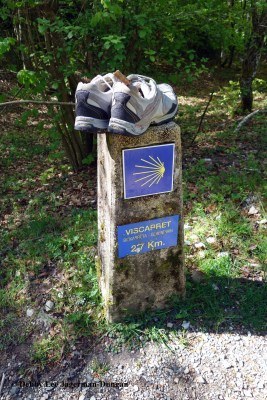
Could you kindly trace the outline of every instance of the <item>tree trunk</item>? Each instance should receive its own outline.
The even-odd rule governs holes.
[[[39,15],[54,23],[56,21],[56,17],[59,4],[58,0],[46,0],[46,1],[31,8],[18,8],[18,22],[23,25],[18,25],[17,30],[18,39],[22,44],[26,44],[33,54],[42,47],[42,52],[47,55],[53,58],[49,65],[43,64],[41,60],[34,59],[34,67],[29,69],[47,69],[51,78],[51,82],[58,82],[58,87],[56,95],[59,101],[68,102],[73,101],[77,83],[77,79],[74,74],[64,77],[64,67],[66,67],[68,62],[68,57],[66,53],[64,38],[61,32],[48,29],[44,32],[43,38],[36,29],[33,23]],[[54,123],[61,138],[63,147],[70,162],[74,170],[77,171],[83,167],[83,159],[92,152],[93,144],[93,136],[87,137],[82,133],[74,130],[74,125],[75,117],[72,106],[63,106],[56,110],[61,119],[54,119]],[[49,81],[46,89],[49,90]],[[25,19],[20,16],[25,14]],[[57,52],[59,47],[62,52]],[[24,37],[20,34],[24,32]],[[26,61],[24,56],[23,63]]]
[[[259,15],[255,4],[252,1],[252,25],[251,34],[246,46],[245,52],[242,63],[242,69],[240,81],[241,100],[243,112],[252,111],[253,101],[253,97],[252,84],[256,74],[260,59],[262,49],[264,44],[264,40],[266,32],[267,14],[267,7]]]
[[[230,46],[229,51],[230,51],[229,58],[227,66],[227,68],[231,68],[232,66],[235,54],[235,46]]]

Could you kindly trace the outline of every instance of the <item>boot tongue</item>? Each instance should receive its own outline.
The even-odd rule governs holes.
[[[143,93],[145,98],[148,98],[151,90],[150,89],[149,85],[147,83],[143,82],[142,81],[141,86],[140,88]]]
[[[137,94],[138,92],[138,95],[144,98],[147,98],[149,96],[150,90],[149,86],[144,82],[140,81],[134,81],[132,84],[132,86],[134,89]]]
[[[118,91],[129,94],[130,92],[130,88],[123,83],[119,81],[117,82],[115,82],[114,85],[114,90],[115,88],[117,92]]]

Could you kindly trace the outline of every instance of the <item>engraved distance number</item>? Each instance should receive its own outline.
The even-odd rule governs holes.
[[[131,248],[131,253],[140,253],[142,250],[145,244],[146,243],[138,243],[140,244],[132,245]]]
[[[131,246],[131,253],[140,253],[144,247],[144,245],[147,245],[147,249],[149,250],[153,250],[163,246],[165,244],[161,241],[150,241],[146,243],[142,243],[136,244]]]

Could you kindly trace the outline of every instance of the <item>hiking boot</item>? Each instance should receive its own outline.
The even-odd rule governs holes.
[[[178,105],[177,98],[172,88],[167,84],[161,84],[157,85],[155,81],[151,78],[138,75],[131,75],[126,78],[131,82],[128,86],[121,82],[115,82],[112,89],[113,93],[111,111],[111,117],[109,122],[108,131],[112,133],[134,136],[138,136],[144,133],[150,125],[160,125],[168,122],[172,120],[176,114],[178,109]]]
[[[75,124],[75,130],[86,131],[93,133],[99,130],[107,130],[109,124],[111,104],[113,91],[112,88],[114,81],[113,74],[107,74],[103,76],[98,75],[89,83],[79,83],[75,94],[75,101],[76,105],[75,109],[76,113]]]

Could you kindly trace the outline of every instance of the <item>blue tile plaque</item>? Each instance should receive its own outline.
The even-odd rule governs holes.
[[[173,190],[174,153],[175,144],[166,144],[128,149],[122,151],[123,165],[124,193],[124,198],[127,199],[170,192]]]
[[[119,226],[117,231],[118,237],[118,255],[120,259],[129,255],[134,255],[162,249],[177,245],[178,237],[178,228],[179,216],[177,215],[150,220]]]

